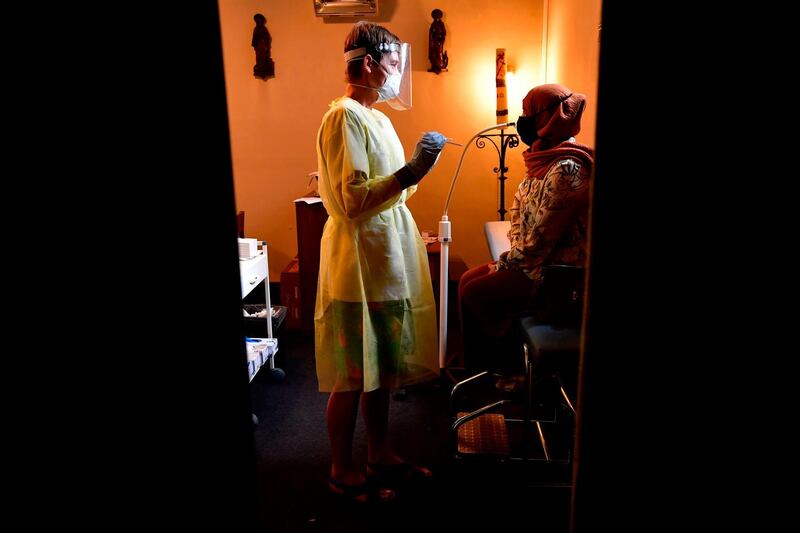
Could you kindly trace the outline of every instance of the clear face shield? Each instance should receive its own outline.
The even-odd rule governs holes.
[[[412,106],[412,84],[411,49],[409,43],[380,43],[377,47],[378,51],[382,53],[382,59],[393,60],[391,52],[397,52],[398,58],[395,73],[382,63],[377,63],[387,76],[384,85],[380,87],[367,87],[377,90],[379,95],[378,102],[386,102],[393,108],[397,110],[409,110]],[[345,53],[345,61],[351,61],[363,58],[367,53],[367,49],[362,47]]]

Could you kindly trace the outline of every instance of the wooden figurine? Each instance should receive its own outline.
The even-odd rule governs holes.
[[[431,65],[428,71],[438,74],[443,71],[446,71],[449,61],[447,53],[444,49],[444,43],[446,35],[446,29],[442,20],[443,12],[439,9],[434,9],[431,13],[432,18],[434,19],[430,26],[429,33],[429,58]]]
[[[266,26],[266,17],[262,14],[258,13],[253,16],[257,26],[253,29],[252,45],[255,50],[256,58],[256,63],[253,69],[253,76],[264,80],[274,77],[274,63],[270,56],[271,52],[271,36]]]

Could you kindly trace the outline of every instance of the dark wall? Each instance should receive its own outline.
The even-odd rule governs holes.
[[[186,530],[196,526],[205,530],[256,531],[257,507],[254,442],[247,377],[241,362],[245,357],[242,337],[234,197],[223,66],[217,1],[187,4],[184,11],[159,23],[174,33],[165,43],[179,43],[177,48],[165,46],[150,60],[161,66],[165,56],[173,60],[164,65],[168,84],[157,112],[152,115],[154,131],[164,129],[155,136],[164,143],[150,155],[160,181],[171,185],[154,188],[154,194],[165,194],[165,213],[174,225],[171,234],[184,239],[192,257],[192,270],[174,294],[176,280],[185,275],[185,265],[165,269],[171,290],[159,295],[168,310],[170,299],[180,300],[191,311],[165,331],[165,340],[179,335],[180,341],[160,344],[160,360],[190,351],[188,365],[180,367],[174,381],[175,393],[164,408],[174,416],[166,419],[165,432],[172,439],[164,448],[164,464],[168,467],[164,493],[181,494],[180,498],[169,498],[163,508],[176,528]],[[162,86],[157,78],[152,80],[155,90]],[[186,351],[185,342],[191,338],[191,348]],[[151,370],[160,371],[155,360]]]
[[[217,1],[204,1],[162,6],[128,6],[116,14],[105,10],[86,36],[88,55],[79,55],[93,78],[74,78],[81,99],[69,103],[80,113],[72,123],[85,125],[68,139],[74,155],[82,158],[81,183],[92,173],[94,202],[73,210],[93,215],[93,228],[82,234],[97,245],[80,286],[80,300],[91,305],[91,330],[78,352],[84,360],[92,350],[100,356],[95,383],[103,388],[92,397],[93,424],[100,435],[93,440],[93,460],[105,481],[90,484],[98,490],[93,508],[110,513],[110,529],[137,524],[142,529],[156,525],[174,530],[259,531],[253,433],[242,327],[234,194]],[[93,300],[106,299],[106,305],[95,309]]]
[[[733,317],[741,307],[739,288],[747,280],[736,274],[734,283],[725,282],[726,272],[742,271],[741,245],[729,237],[746,228],[744,210],[735,219],[724,212],[725,199],[736,187],[727,181],[745,161],[736,111],[737,83],[719,76],[729,68],[734,54],[728,45],[740,38],[731,36],[719,13],[688,12],[663,5],[644,6],[605,1],[602,11],[595,171],[592,202],[585,344],[581,362],[577,448],[572,532],[679,530],[688,522],[716,524],[732,509],[712,511],[708,495],[740,484],[721,481],[734,474],[721,464],[720,454],[739,439],[712,439],[726,413],[742,412],[744,387],[727,397],[717,390],[720,383],[735,383],[723,377],[733,367],[729,345],[744,337],[730,327],[743,322]],[[725,31],[706,46],[708,30]]]

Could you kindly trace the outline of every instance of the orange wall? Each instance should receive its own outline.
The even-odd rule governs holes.
[[[270,242],[270,275],[273,282],[297,251],[293,200],[306,192],[309,172],[316,170],[315,134],[330,101],[344,92],[343,38],[355,20],[336,22],[314,16],[312,1],[219,0],[237,208],[246,211],[246,234]],[[401,113],[379,103],[377,107],[390,116],[409,157],[421,132],[432,128],[464,143],[474,132],[495,123],[494,48],[506,47],[509,64],[509,116],[513,121],[521,112],[521,99],[531,87],[546,80],[542,62],[543,0],[381,0],[381,15],[373,18],[412,44],[414,108]],[[497,219],[497,181],[492,169],[497,166],[497,155],[490,145],[480,151],[473,146],[467,152],[449,212],[453,227],[452,255],[461,256],[470,267],[490,259],[481,228],[484,221]],[[573,46],[559,47],[559,54],[547,54],[549,66],[571,63],[569,71],[549,70],[551,82],[556,74],[565,76],[561,81],[595,101],[597,21],[586,21],[591,35],[569,38]],[[422,181],[419,192],[408,203],[421,230],[436,230],[461,149],[447,145],[436,168]],[[250,41],[256,12],[264,13],[273,41],[271,50],[277,76],[265,82],[251,76],[255,57]],[[427,34],[433,8],[442,9],[448,31],[445,46],[450,58],[450,70],[438,76],[427,71]],[[550,1],[550,13],[565,17],[586,17],[581,9],[594,4],[599,18],[599,0]],[[509,150],[506,209],[524,172],[520,147]],[[549,44],[566,42],[558,36],[563,23],[550,23]],[[589,105],[586,116],[594,131],[594,110]],[[594,52],[584,53],[587,43],[594,43]],[[590,128],[584,127],[584,142],[595,144],[586,135]],[[575,31],[564,25],[563,31]]]
[[[599,48],[599,31],[602,0],[545,0],[545,10],[547,14],[547,47],[546,76],[547,82],[560,82],[574,91],[584,93],[587,97],[587,104],[581,122],[583,126],[577,140],[591,146],[595,146],[594,137],[595,133]]]

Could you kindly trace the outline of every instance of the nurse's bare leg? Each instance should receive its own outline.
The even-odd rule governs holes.
[[[332,457],[331,476],[336,481],[349,485],[362,482],[365,478],[354,468],[352,453],[352,446],[358,408],[360,391],[346,391],[344,392],[332,392],[327,403],[326,417]]]
[[[386,463],[401,462],[401,460],[392,454],[388,440],[389,394],[389,388],[381,388],[362,394],[361,401],[362,415],[365,425],[368,444],[368,463]]]
[[[381,388],[362,395],[361,406],[367,434],[368,446],[368,456],[367,469],[368,475],[377,475],[382,477],[383,481],[406,481],[429,478],[433,475],[429,469],[409,463],[399,456],[394,454],[389,443],[388,433],[389,403],[389,389]]]

